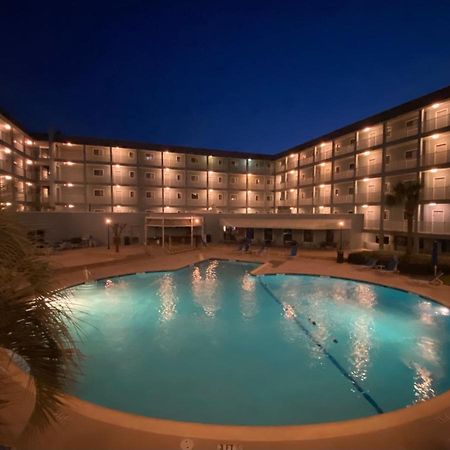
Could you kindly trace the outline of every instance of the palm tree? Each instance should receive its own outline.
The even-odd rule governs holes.
[[[394,206],[401,205],[404,207],[404,211],[407,222],[407,247],[406,254],[411,255],[414,247],[413,224],[415,215],[418,207],[420,196],[420,192],[423,186],[420,182],[414,181],[407,181],[403,182],[398,182],[393,188],[392,194],[386,194],[386,204],[389,206]]]
[[[58,419],[59,408],[61,404],[61,394],[75,378],[79,365],[79,354],[75,348],[75,341],[70,329],[78,330],[71,312],[68,293],[55,290],[54,275],[49,264],[36,255],[33,245],[16,223],[12,214],[0,210],[0,349],[6,349],[10,359],[14,361],[20,360],[24,363],[34,384],[35,398],[33,410],[25,430],[26,435],[28,431],[41,429]],[[6,362],[2,359],[0,363],[0,404],[3,408],[8,394],[5,388],[7,381]]]

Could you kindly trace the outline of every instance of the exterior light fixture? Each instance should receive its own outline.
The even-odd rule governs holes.
[[[320,204],[319,209],[323,209],[325,207],[321,205]]]
[[[320,147],[324,147],[326,144],[325,143],[321,143],[320,146]]]
[[[116,184],[115,187],[119,189],[122,187],[118,184]]]
[[[5,124],[4,127],[6,130],[11,130],[11,125],[9,124]]]
[[[325,165],[324,161],[323,163],[320,164],[321,167],[324,167]]]
[[[368,179],[367,177],[363,179],[364,182],[368,182],[369,181],[369,177]]]
[[[437,109],[440,105],[440,103],[434,103],[432,106],[433,109]]]
[[[363,132],[367,132],[371,130],[371,128],[369,127],[365,127],[363,130]]]
[[[370,155],[370,151],[366,151],[362,154],[365,156],[369,156]]]
[[[296,190],[294,189],[290,189],[290,192],[294,192]]]
[[[27,139],[26,142],[27,145],[32,145],[33,143],[33,141],[29,139]]]
[[[6,206],[10,206],[13,204],[10,202],[6,202],[5,204]]]
[[[32,165],[33,163],[33,161],[29,160],[27,160],[26,163],[28,165]]]
[[[439,138],[441,136],[438,134],[434,134],[430,137],[435,140]]]
[[[68,188],[69,187],[73,187],[73,184],[71,183],[67,183]]]
[[[290,157],[292,158],[296,156],[295,154],[291,154]]]
[[[120,164],[115,164],[116,169],[117,168],[120,168]]]
[[[430,204],[429,202],[429,206],[436,206],[436,203],[435,202],[431,202]]]
[[[429,171],[432,173],[435,173],[439,170],[437,168],[433,168]]]
[[[65,165],[72,166],[74,163],[70,161],[69,161],[65,163],[67,164]]]
[[[72,146],[72,143],[71,142],[67,142],[66,145],[68,146]]]
[[[362,208],[368,208],[368,206],[369,205],[366,204],[362,205]]]
[[[74,208],[74,205],[73,204],[69,204],[68,207],[70,208]]]
[[[30,182],[27,182],[26,184],[27,186],[31,186],[34,185]]]
[[[12,178],[12,176],[8,175],[6,175],[5,178],[7,180],[11,180]]]
[[[339,227],[343,227],[344,225],[344,223],[345,222],[341,221],[338,223]]]
[[[325,184],[323,184],[319,185],[320,188],[324,188],[325,186]]]
[[[7,148],[4,148],[4,152],[7,154],[10,154],[11,152],[11,150]]]

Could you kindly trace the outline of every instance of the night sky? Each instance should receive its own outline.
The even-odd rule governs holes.
[[[205,1],[125,1],[97,2],[93,1],[3,2],[1,9],[2,48],[0,54],[0,107],[32,131],[59,130],[65,134],[136,140],[159,143],[271,153],[280,151],[365,117],[450,84],[450,1],[343,2],[339,1]]]

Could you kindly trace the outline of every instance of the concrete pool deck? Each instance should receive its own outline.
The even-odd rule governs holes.
[[[195,424],[148,418],[112,410],[65,395],[64,418],[62,422],[34,437],[32,441],[16,443],[18,450],[61,449],[159,449],[219,449],[236,450],[257,449],[261,450],[280,449],[450,449],[450,391],[431,400],[397,411],[355,420],[313,425],[266,427],[228,426]],[[172,270],[209,258],[216,258],[259,262],[263,264],[255,271],[258,275],[278,273],[299,273],[341,277],[377,283],[418,293],[450,306],[450,286],[432,286],[409,277],[335,262],[335,251],[301,251],[297,257],[289,258],[287,250],[273,249],[263,255],[239,253],[234,246],[213,246],[176,254],[167,254],[157,247],[150,248],[147,254],[143,247],[129,247],[122,254],[111,256],[112,251],[100,248],[73,250],[48,257],[49,261],[58,266],[57,280],[61,286],[73,285],[85,281],[84,266],[97,279],[121,274],[157,270]]]

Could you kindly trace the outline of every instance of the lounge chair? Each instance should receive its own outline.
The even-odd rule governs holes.
[[[444,274],[443,272],[439,272],[437,275],[432,277],[432,278],[424,280],[420,279],[414,279],[415,282],[422,284],[438,286],[443,284],[443,282],[441,279],[441,278]]]

